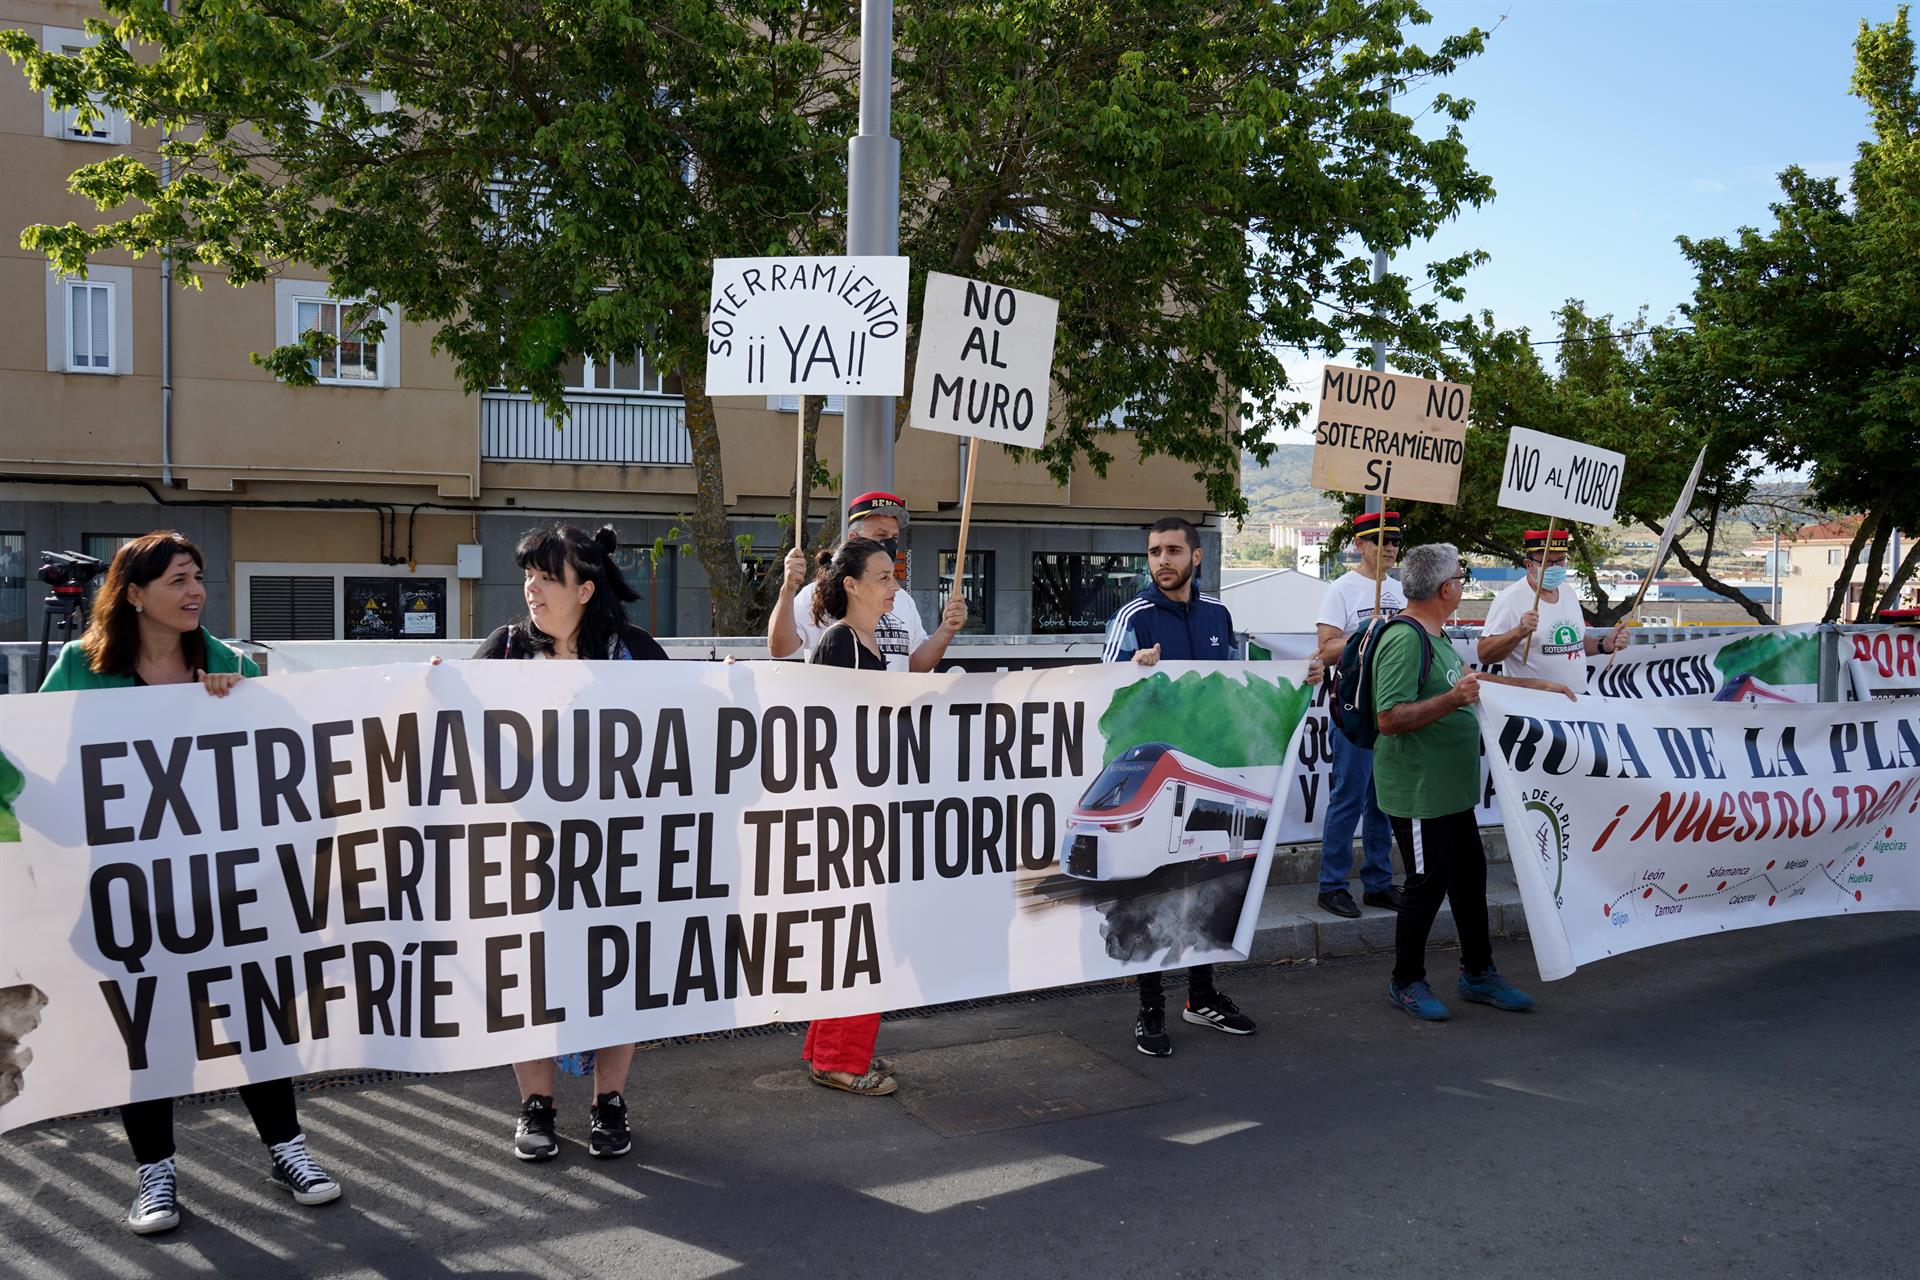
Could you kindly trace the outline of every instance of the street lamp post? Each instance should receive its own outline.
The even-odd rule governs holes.
[[[848,220],[848,253],[852,255],[898,255],[901,147],[890,131],[894,10],[892,0],[861,0],[859,132],[849,143]],[[844,440],[842,511],[848,498],[874,490],[893,490],[894,396],[848,396],[843,422]]]

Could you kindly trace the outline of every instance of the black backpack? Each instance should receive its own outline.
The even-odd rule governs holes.
[[[1338,664],[1326,677],[1334,686],[1329,705],[1331,718],[1337,730],[1355,746],[1371,750],[1379,737],[1374,708],[1370,663],[1371,653],[1392,623],[1403,622],[1414,628],[1422,642],[1419,685],[1424,685],[1432,664],[1431,640],[1424,626],[1411,618],[1397,616],[1383,620],[1372,619],[1348,638]]]

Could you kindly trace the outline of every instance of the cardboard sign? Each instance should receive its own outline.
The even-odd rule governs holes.
[[[716,259],[708,320],[707,392],[714,395],[900,395],[904,390],[908,260],[903,257],[863,256]]]
[[[922,315],[910,423],[911,427],[996,441],[1025,448],[1044,444],[1058,301],[1041,295],[941,273],[929,273]]]
[[[1447,504],[1456,502],[1472,388],[1467,385],[1333,365],[1325,367],[1310,480],[1315,488]]]
[[[1521,427],[1511,428],[1498,503],[1504,507],[1558,517],[1573,522],[1612,524],[1624,473],[1624,455]]]

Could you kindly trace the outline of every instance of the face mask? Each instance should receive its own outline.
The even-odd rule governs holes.
[[[1555,590],[1559,588],[1566,578],[1567,568],[1565,564],[1543,566],[1541,573],[1541,585],[1543,590]]]
[[[898,539],[885,539],[883,540],[875,540],[880,547],[885,551],[889,558],[898,563]]]

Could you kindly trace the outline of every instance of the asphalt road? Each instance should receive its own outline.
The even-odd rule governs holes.
[[[528,1167],[510,1157],[513,1091],[505,1070],[327,1089],[301,1098],[310,1144],[348,1188],[336,1205],[300,1210],[263,1182],[264,1156],[236,1102],[180,1109],[184,1226],[167,1236],[136,1239],[121,1226],[133,1170],[114,1120],[74,1120],[0,1138],[0,1272],[10,1276],[463,1276],[1280,1277],[1885,1277],[1920,1274],[1916,1105],[1920,1100],[1920,920],[1893,914],[1781,925],[1638,952],[1541,985],[1523,943],[1502,946],[1502,968],[1541,999],[1525,1016],[1456,1003],[1452,1023],[1420,1026],[1384,1003],[1385,958],[1240,968],[1221,983],[1261,1025],[1250,1039],[1174,1022],[1175,1056],[1153,1061],[1132,1051],[1130,992],[1082,991],[888,1021],[881,1050],[902,1059],[896,1099],[855,1099],[804,1084],[795,1033],[652,1047],[637,1056],[632,1094],[641,1140],[634,1159],[601,1163],[586,1156],[584,1087],[562,1094],[562,1158]]]

